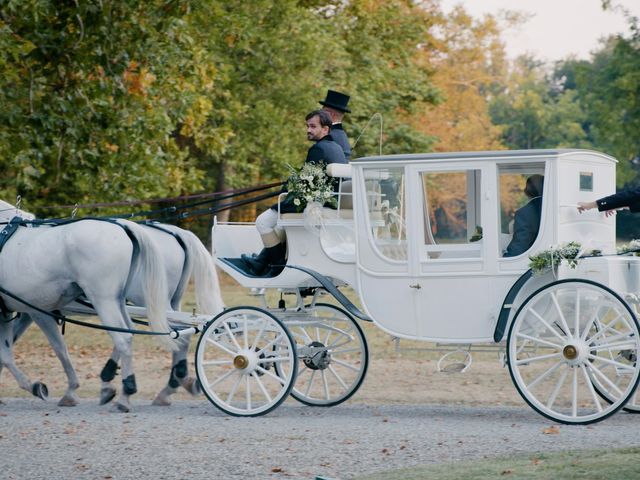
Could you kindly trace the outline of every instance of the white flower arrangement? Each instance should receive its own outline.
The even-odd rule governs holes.
[[[334,195],[333,187],[334,179],[326,175],[325,170],[325,165],[322,163],[305,163],[299,171],[288,165],[291,174],[287,182],[288,197],[292,200],[298,211],[302,211],[309,203],[316,202],[322,205],[337,206],[337,201]]]
[[[585,256],[599,256],[602,251],[595,249],[588,251],[584,251],[582,246],[579,242],[571,241],[559,245],[551,246],[549,249],[538,252],[536,254],[529,256],[530,261],[529,266],[532,270],[534,274],[542,274],[557,267],[564,260],[570,268],[576,268],[579,259]]]
[[[640,256],[640,240],[636,239],[632,239],[628,244],[624,244],[618,247],[617,248],[617,254],[622,255],[632,253],[636,255],[636,256]]]

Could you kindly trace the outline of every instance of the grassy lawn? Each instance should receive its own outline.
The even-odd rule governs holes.
[[[426,479],[433,480],[484,479],[505,478],[538,480],[549,479],[561,479],[566,480],[579,479],[600,480],[631,479],[640,478],[640,447],[605,451],[579,451],[513,456],[506,458],[488,459],[479,461],[461,462],[405,469],[358,477],[362,480],[418,480]]]

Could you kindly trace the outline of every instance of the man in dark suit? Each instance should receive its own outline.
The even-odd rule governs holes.
[[[276,204],[256,218],[256,226],[261,236],[264,246],[263,250],[256,256],[244,254],[240,256],[246,266],[246,271],[255,276],[276,276],[283,268],[269,268],[270,265],[281,265],[285,263],[286,246],[281,234],[276,230],[278,215],[278,205]],[[315,142],[309,149],[305,160],[306,163],[324,163],[325,166],[331,163],[347,163],[342,149],[332,138],[330,132],[332,121],[330,115],[322,110],[316,110],[311,112],[305,117],[307,133],[307,139]],[[292,213],[298,211],[292,200],[286,198],[280,204],[280,213]],[[287,191],[283,187],[283,192]]]
[[[581,214],[584,211],[591,209],[596,208],[600,211],[604,211],[607,216],[614,214],[613,210],[628,207],[631,212],[640,212],[640,187],[635,187],[591,202],[578,202],[578,210]]]
[[[541,175],[533,175],[527,179],[524,192],[530,199],[528,203],[516,211],[514,221],[514,228],[513,237],[506,249],[503,256],[506,257],[512,257],[520,255],[529,249],[534,242],[538,234],[540,223],[542,208],[542,197],[544,177]]]
[[[350,109],[347,107],[350,97],[346,94],[331,90],[328,90],[325,100],[318,102],[323,106],[323,110],[329,113],[332,119],[331,134],[333,139],[343,150],[346,160],[349,161],[351,154],[351,147],[346,133],[343,128],[342,122],[345,113],[351,113]]]

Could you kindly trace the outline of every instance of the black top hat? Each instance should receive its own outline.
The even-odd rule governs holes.
[[[350,96],[333,90],[328,90],[325,100],[318,102],[322,105],[347,113],[351,113],[351,110],[347,106]]]

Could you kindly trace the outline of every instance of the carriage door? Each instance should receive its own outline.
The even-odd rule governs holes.
[[[414,279],[415,262],[410,261],[413,257],[410,251],[408,239],[412,234],[412,226],[406,221],[411,216],[406,208],[412,208],[407,191],[408,186],[404,166],[393,166],[377,163],[373,166],[367,166],[354,172],[354,184],[356,188],[357,256],[358,269],[357,274],[357,288],[363,305],[379,327],[397,336],[416,336],[417,326],[415,304],[415,289],[410,288]]]
[[[495,215],[489,215],[496,201],[489,184],[488,166],[476,161],[472,163],[457,163],[449,162],[440,166],[431,165],[416,169],[415,174],[419,196],[421,218],[414,221],[422,227],[416,238],[419,242],[417,282],[421,287],[417,292],[418,337],[435,341],[480,341],[490,338],[495,322],[489,313],[495,301],[492,294],[492,282],[485,269],[488,259],[489,247],[497,242]]]

